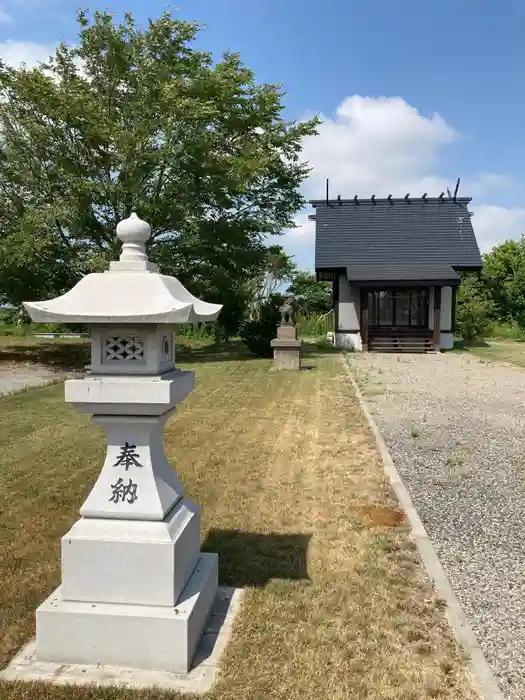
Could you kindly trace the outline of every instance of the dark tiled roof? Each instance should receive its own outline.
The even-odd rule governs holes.
[[[330,201],[328,207],[325,200],[314,200],[310,203],[315,207],[316,232],[315,265],[316,269],[352,268],[359,265],[391,267],[402,265],[406,275],[410,266],[441,265],[462,268],[482,268],[481,258],[467,205],[470,198],[457,198],[456,202],[448,198],[380,199]]]
[[[428,264],[392,263],[394,264],[354,264],[346,268],[349,282],[359,284],[365,282],[386,282],[403,280],[407,282],[423,282],[446,281],[452,286],[460,284],[460,275],[449,265],[440,263]]]

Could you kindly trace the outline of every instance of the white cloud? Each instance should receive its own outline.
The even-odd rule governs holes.
[[[473,178],[465,178],[461,188],[470,196],[476,199],[490,196],[500,188],[508,190],[512,188],[514,184],[513,180],[510,176],[494,173],[479,173]]]
[[[308,220],[308,213],[302,212],[295,218],[296,228],[287,230],[287,239],[292,239],[301,242],[306,242],[310,243],[314,241],[315,235],[315,222]]]
[[[9,65],[17,68],[24,64],[28,68],[36,67],[40,63],[47,62],[49,58],[55,55],[57,46],[52,44],[42,44],[30,42],[21,42],[9,40],[0,44],[0,58]],[[74,64],[81,75],[84,75],[84,62],[77,56],[74,60]],[[49,71],[44,71],[48,75],[54,75]]]
[[[340,193],[345,197],[351,197],[356,193],[366,198],[374,193],[384,196],[389,193],[404,195],[408,189],[423,186],[434,189],[443,185],[441,179],[432,174],[430,168],[434,164],[441,149],[455,141],[459,135],[437,113],[427,118],[399,97],[363,97],[355,95],[347,98],[337,108],[333,117],[321,116],[323,122],[320,126],[318,135],[305,139],[303,154],[313,168],[312,174],[305,186],[305,196],[323,198],[326,178],[330,179],[331,195]]]
[[[408,192],[417,197],[426,192],[433,197],[455,187],[457,174],[446,178],[438,172],[439,159],[444,151],[453,147],[461,138],[460,134],[437,113],[430,116],[423,115],[401,97],[366,97],[355,95],[343,100],[332,116],[320,115],[323,122],[318,129],[318,135],[304,140],[303,156],[313,169],[303,188],[303,194],[308,199],[324,199],[326,178],[330,180],[330,197],[340,194],[346,199],[356,195],[367,198],[375,193],[377,197],[403,196]],[[476,215],[473,222],[480,246],[485,251],[497,242],[520,234],[525,228],[525,209],[508,209],[483,203],[483,197],[494,196],[498,189],[508,186],[510,180],[507,176],[487,171],[462,178],[459,193],[477,198],[472,208]],[[314,223],[307,220],[307,213],[301,213],[296,219],[298,228],[287,233],[284,242],[286,249],[297,256],[303,263],[313,266]]]
[[[27,41],[22,41],[9,40],[0,43],[0,58],[10,66],[17,67],[25,63],[27,67],[35,67],[38,63],[47,61],[49,57],[55,54],[56,46]]]
[[[507,208],[499,206],[486,204],[482,204],[473,209],[474,213],[473,223],[479,245],[482,252],[487,252],[495,245],[505,240],[510,239],[518,240],[522,234],[525,234],[525,208]]]

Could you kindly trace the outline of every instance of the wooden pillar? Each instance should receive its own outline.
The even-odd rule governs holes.
[[[434,313],[433,336],[433,342],[436,350],[440,349],[441,318],[441,287],[435,286],[434,289]]]
[[[360,308],[361,314],[360,329],[361,333],[362,347],[363,351],[368,351],[368,330],[369,326],[368,317],[368,293],[367,289],[361,288],[360,301]]]

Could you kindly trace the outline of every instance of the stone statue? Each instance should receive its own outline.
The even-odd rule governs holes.
[[[287,294],[282,305],[279,309],[281,316],[281,320],[280,324],[277,328],[277,337],[270,342],[274,352],[274,368],[277,370],[300,370],[302,340],[297,338],[296,316],[297,302],[293,296]]]
[[[295,326],[296,321],[295,312],[296,308],[296,304],[295,300],[293,296],[289,295],[285,299],[283,304],[279,310],[281,314],[281,326]]]

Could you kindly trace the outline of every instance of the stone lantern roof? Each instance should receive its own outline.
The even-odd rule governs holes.
[[[163,275],[158,272],[158,267],[148,260],[145,245],[151,234],[151,227],[134,213],[117,225],[117,236],[124,243],[119,261],[111,262],[109,272],[87,274],[70,291],[56,298],[39,302],[24,302],[25,308],[34,322],[57,323],[115,324],[124,323],[161,323],[174,324],[213,321],[217,318],[222,306],[201,301],[195,297],[174,277]]]

